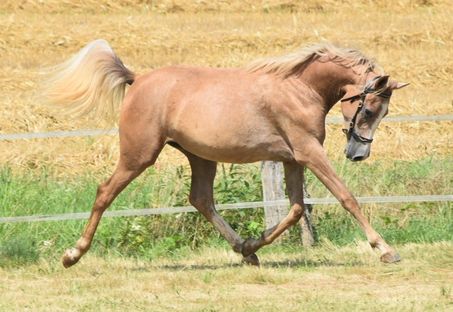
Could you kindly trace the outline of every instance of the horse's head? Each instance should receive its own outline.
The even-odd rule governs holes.
[[[408,85],[408,83],[400,83],[395,81],[389,80],[389,76],[376,76],[366,82],[365,86],[349,85],[345,87],[345,94],[341,101],[341,106],[345,124],[343,131],[346,135],[347,139],[347,145],[345,149],[345,153],[347,158],[353,161],[360,161],[369,157],[371,145],[374,133],[383,117],[387,115],[389,103],[393,90],[399,89]]]

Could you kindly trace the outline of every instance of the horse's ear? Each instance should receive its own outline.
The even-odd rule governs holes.
[[[379,90],[383,89],[387,87],[387,84],[389,80],[389,76],[387,75],[383,75],[385,76],[380,76],[379,78],[375,80],[373,85],[373,89],[378,90]]]
[[[411,83],[405,83],[394,81],[392,80],[389,85],[390,89],[393,90],[400,89],[409,85]]]

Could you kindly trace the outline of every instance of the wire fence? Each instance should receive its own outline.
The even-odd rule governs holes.
[[[453,201],[453,194],[451,195],[425,195],[403,196],[383,196],[357,197],[358,202],[363,204],[370,203],[410,203],[417,202],[449,202]],[[108,211],[104,213],[104,217],[124,217],[143,216],[194,212],[198,210],[191,206],[183,206],[181,207],[143,208],[112,211]],[[48,215],[35,215],[7,217],[0,217],[0,223],[36,222],[49,221],[57,221],[87,219],[91,212],[78,212],[76,213],[71,213]],[[261,208],[279,206],[285,206],[289,205],[289,201],[285,198],[284,200],[251,202],[228,204],[222,204],[216,205],[216,210],[248,209],[255,208]],[[303,200],[305,204],[327,205],[338,203],[335,198],[328,197],[326,198],[307,198]]]
[[[53,138],[82,137],[105,135],[116,135],[119,129],[88,129],[86,130],[56,131],[46,132],[19,133],[9,134],[0,134],[0,140],[42,139]],[[391,196],[357,197],[358,203],[397,203],[420,202],[449,202],[453,201],[453,195],[416,195],[412,196]],[[182,207],[173,207],[151,208],[132,209],[112,211],[108,211],[103,215],[106,217],[125,217],[155,215],[191,212],[197,211],[191,206],[184,206]],[[36,215],[22,216],[0,217],[0,223],[57,221],[85,219],[90,216],[90,212],[78,212],[76,213],[71,213],[48,215]],[[282,200],[240,203],[230,204],[223,204],[217,205],[217,210],[239,209],[262,208],[289,205],[288,199]],[[406,116],[391,116],[382,121],[389,122],[428,122],[453,121],[453,114],[451,115],[440,115],[424,116],[420,115]],[[337,203],[336,198],[305,198],[305,204],[315,204],[324,205]],[[326,124],[341,124],[343,121],[341,117],[327,117]]]
[[[118,133],[118,129],[114,128],[112,129],[94,129],[76,130],[62,131],[40,132],[19,133],[7,134],[0,134],[0,141],[5,140],[37,139],[55,138],[84,137],[104,135],[115,135]],[[425,116],[421,115],[403,116],[390,116],[383,119],[383,122],[430,122],[453,121],[453,114],[439,115]],[[343,123],[342,117],[329,117],[325,120],[327,124],[339,124]]]

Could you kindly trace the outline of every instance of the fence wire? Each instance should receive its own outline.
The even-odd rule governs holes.
[[[41,139],[53,138],[84,137],[106,135],[116,135],[119,129],[93,129],[62,131],[40,132],[5,134],[0,134],[0,140]],[[396,203],[419,202],[442,202],[453,201],[453,195],[417,195],[413,196],[394,196],[358,197],[357,200],[361,203]],[[184,206],[182,207],[146,208],[138,209],[132,209],[113,211],[108,211],[103,215],[106,217],[120,217],[141,216],[193,212],[197,210],[191,206]],[[80,212],[76,213],[72,213],[48,215],[39,215],[0,217],[0,223],[34,222],[47,221],[57,221],[85,219],[89,217],[90,212]],[[387,117],[382,121],[387,122],[426,122],[453,121],[453,114],[449,115],[439,115],[425,116],[421,115],[405,116],[393,116]],[[260,202],[251,202],[231,204],[223,204],[217,205],[217,210],[240,209],[261,208],[278,205],[289,205],[288,199],[283,200]],[[305,198],[305,204],[317,204],[324,205],[337,203],[336,198]],[[340,117],[327,117],[326,124],[341,124],[344,120]]]
[[[397,203],[420,202],[449,202],[453,201],[453,194],[451,195],[425,195],[403,196],[383,196],[357,197],[358,203]],[[193,206],[183,206],[181,207],[143,208],[139,209],[132,209],[112,211],[108,211],[104,213],[104,217],[127,217],[171,214],[191,212],[197,211]],[[7,217],[0,217],[0,223],[36,222],[49,221],[57,221],[87,219],[91,212],[78,212],[76,213],[71,213],[48,215],[35,215]],[[287,199],[282,200],[270,201],[248,202],[229,204],[222,204],[216,205],[216,210],[248,209],[268,207],[282,205],[290,205]],[[336,199],[331,197],[325,198],[308,198],[304,199],[304,204],[311,204],[326,205],[339,203]]]
[[[94,129],[76,130],[62,131],[40,132],[19,133],[7,134],[0,134],[0,141],[5,140],[37,139],[57,138],[80,137],[84,137],[106,135],[116,135],[118,131],[117,127],[112,129]],[[453,121],[453,114],[448,115],[439,115],[425,116],[421,115],[405,116],[390,116],[383,119],[383,122],[430,122],[449,121]],[[326,124],[339,124],[343,123],[342,117],[330,117],[328,116],[326,120]]]

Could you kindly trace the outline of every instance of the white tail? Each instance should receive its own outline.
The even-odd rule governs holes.
[[[50,77],[45,84],[45,93],[47,98],[51,103],[59,105],[66,109],[65,113],[80,116],[92,112],[102,116],[113,117],[124,97],[126,84],[132,84],[134,80],[134,73],[125,67],[121,60],[116,56],[109,44],[104,40],[100,39],[91,42],[69,60],[61,64],[56,66],[49,71]]]

